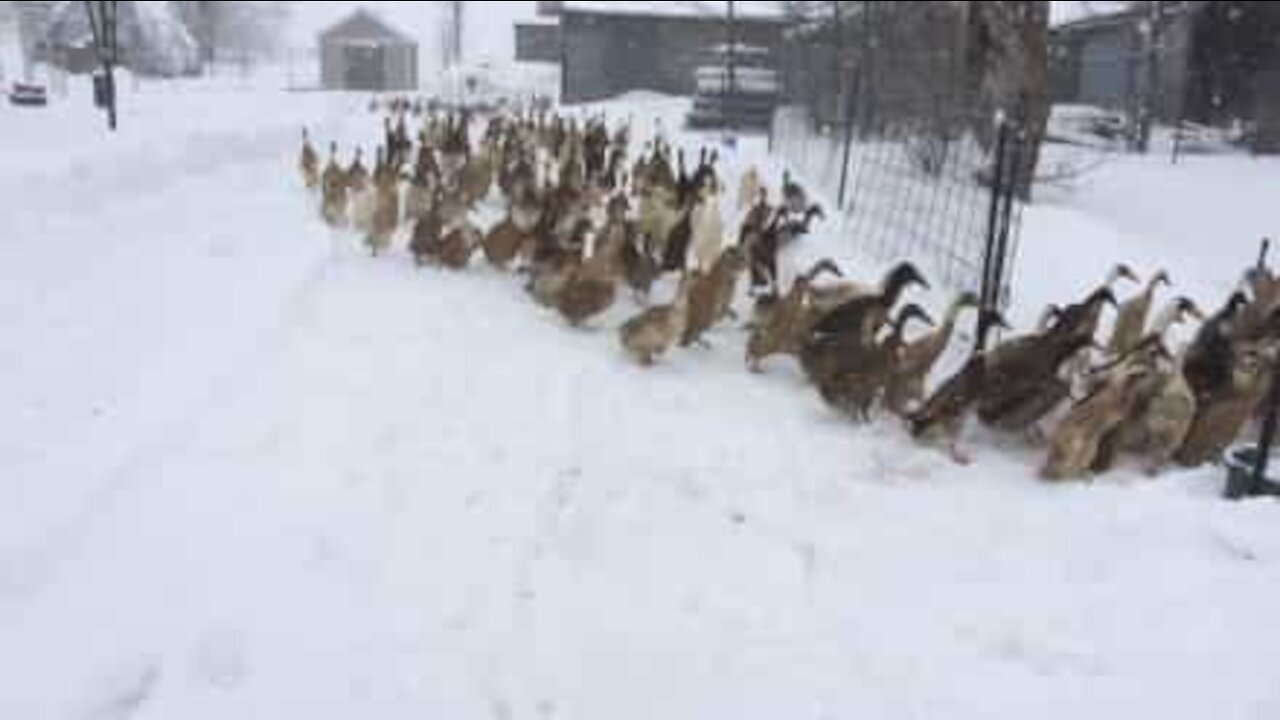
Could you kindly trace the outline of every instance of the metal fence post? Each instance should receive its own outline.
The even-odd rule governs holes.
[[[978,345],[976,350],[980,352],[984,351],[990,323],[989,311],[998,309],[999,278],[992,278],[997,260],[999,227],[1002,214],[1002,193],[1005,185],[1006,153],[1008,138],[1008,124],[1002,116],[997,121],[997,136],[990,190],[990,198],[987,221],[980,304],[982,311],[979,316]]]
[[[1274,443],[1277,430],[1278,415],[1280,415],[1280,361],[1273,368],[1271,380],[1271,386],[1267,400],[1267,408],[1259,439],[1252,478],[1252,487],[1254,491],[1263,486],[1269,463],[1270,456]]]
[[[1006,168],[1002,174],[1001,203],[1000,216],[997,231],[997,246],[993,270],[993,309],[999,309],[1007,300],[1006,294],[1005,275],[1008,258],[1008,247],[1012,229],[1013,211],[1022,181],[1022,153],[1024,148],[1025,134],[1020,127],[1012,127],[1006,124],[1004,151]]]

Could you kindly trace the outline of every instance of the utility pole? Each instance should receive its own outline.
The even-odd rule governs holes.
[[[1148,0],[1146,7],[1146,17],[1144,21],[1142,78],[1143,86],[1137,120],[1136,136],[1134,140],[1134,147],[1139,153],[1148,153],[1152,128],[1161,111],[1160,72],[1160,59],[1162,47],[1162,35],[1164,27],[1164,3],[1160,0]]]
[[[459,0],[449,2],[449,16],[447,22],[447,37],[445,45],[445,66],[451,68],[459,66],[462,62],[463,50],[464,16],[464,2]]]
[[[102,67],[101,74],[94,79],[95,103],[107,110],[109,130],[117,130],[117,110],[114,68],[119,60],[118,31],[118,0],[85,0],[86,11],[88,15],[94,42]]]

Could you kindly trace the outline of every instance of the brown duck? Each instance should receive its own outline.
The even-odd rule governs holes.
[[[955,300],[949,308],[941,324],[936,330],[905,346],[902,350],[896,367],[890,378],[886,392],[885,403],[889,411],[904,417],[926,398],[925,387],[928,378],[938,360],[951,342],[960,314],[967,309],[979,308],[979,297],[974,293],[965,293]]]

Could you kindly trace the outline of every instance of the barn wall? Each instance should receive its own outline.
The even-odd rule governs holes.
[[[324,89],[337,90],[344,89],[345,81],[345,57],[342,46],[335,43],[324,43],[321,48],[320,56],[321,64],[321,85]]]
[[[727,41],[725,26],[720,20],[642,16],[623,16],[571,13],[561,16],[563,98],[567,103],[601,99],[634,90],[649,90],[676,95],[692,95],[694,90],[694,70],[707,47]],[[781,23],[741,22],[738,33],[741,43],[778,49],[781,42]]]
[[[515,28],[516,50],[515,59],[519,62],[537,62],[560,63],[560,29],[558,25],[540,24],[517,24]]]
[[[419,86],[418,59],[418,49],[416,45],[408,44],[384,45],[385,57],[379,85],[382,90],[395,91],[417,90]],[[347,70],[349,66],[346,48],[339,42],[329,42],[322,45],[320,56],[321,66],[321,85],[324,89],[335,90],[353,89],[347,85]]]
[[[417,47],[412,45],[387,46],[384,90],[401,91],[414,90],[418,88],[417,67]]]

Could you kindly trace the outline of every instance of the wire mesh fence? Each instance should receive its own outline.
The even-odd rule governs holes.
[[[876,128],[864,126],[852,129],[815,123],[807,107],[787,106],[774,115],[773,149],[810,184],[837,201],[843,232],[861,253],[883,262],[909,259],[929,266],[942,285],[957,290],[978,290],[982,284],[984,255],[992,228],[990,211],[993,192],[1010,189],[995,187],[996,148],[985,148],[971,130],[944,131],[940,126],[930,131],[913,122],[884,124]],[[1021,201],[1012,204],[1009,251],[1001,281],[1005,300],[1021,222]]]
[[[808,182],[837,202],[843,232],[862,254],[884,262],[908,259],[928,267],[943,286],[957,290],[983,289],[986,254],[998,234],[1006,251],[1000,266],[998,300],[1007,303],[1023,203],[1012,196],[1023,195],[1027,179],[1023,166],[1006,168],[1007,156],[1018,156],[1025,139],[981,102],[982,92],[969,63],[968,22],[964,9],[948,3],[814,2],[808,14],[796,19],[784,45],[784,96],[788,104],[776,113],[771,138],[773,149]],[[1007,224],[1003,212],[993,218],[992,206],[1007,208]],[[997,142],[1002,124],[1009,132],[1004,142]]]

